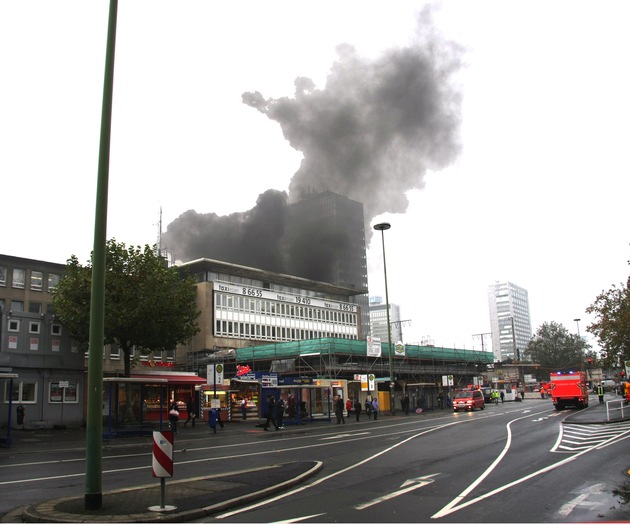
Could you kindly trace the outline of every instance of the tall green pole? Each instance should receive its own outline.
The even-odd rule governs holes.
[[[106,246],[108,186],[112,101],[117,11],[117,0],[110,0],[102,109],[96,201],[92,272],[88,367],[86,450],[86,489],[84,501],[86,510],[99,510],[102,506],[102,411],[104,324],[105,300]]]

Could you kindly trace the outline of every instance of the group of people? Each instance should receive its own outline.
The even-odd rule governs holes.
[[[276,431],[284,429],[283,421],[286,404],[281,395],[277,400],[271,395],[267,397],[266,421],[261,427],[267,432],[272,424],[275,427]]]
[[[372,415],[376,421],[380,407],[377,398],[366,398],[364,405],[357,397],[353,402],[352,397],[346,401],[345,406],[341,395],[336,395],[334,398],[334,412],[337,420],[337,424],[341,423],[345,425],[344,407],[349,417],[354,411],[356,421],[360,421],[360,415],[363,409],[368,416],[368,419],[372,419]]]
[[[176,433],[178,432],[178,425],[180,413],[177,402],[173,402],[170,407],[168,415],[170,431],[171,430]],[[212,407],[208,412],[208,423],[210,428],[216,433],[216,426],[224,427],[224,424],[220,417],[220,410]],[[187,418],[184,423],[184,427],[185,429],[190,421],[194,429],[197,416],[192,398],[190,398],[186,403]]]

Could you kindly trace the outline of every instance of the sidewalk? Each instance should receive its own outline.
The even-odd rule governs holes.
[[[96,511],[85,511],[84,506],[84,496],[67,497],[17,509],[1,518],[0,522],[99,523],[127,523],[186,522],[253,502],[301,483],[318,472],[322,466],[320,462],[292,462],[270,465],[263,468],[232,472],[206,477],[178,480],[166,479],[166,500],[162,506],[160,483],[158,479],[152,484],[103,493],[102,508]],[[85,446],[85,429],[43,429],[29,431],[15,431],[12,449],[0,449],[0,454],[8,450],[18,451],[30,448],[44,447],[59,441],[61,433],[66,446]],[[623,419],[617,402],[615,411],[610,403],[608,415],[605,404],[599,404],[596,396],[591,396],[589,408],[582,410],[572,410],[564,422],[578,424],[611,423],[630,419],[630,405],[624,406]],[[145,446],[152,441],[152,436],[117,438],[104,441],[104,447],[127,446],[135,444]],[[382,415],[378,421],[386,422],[405,417],[429,418],[448,414],[450,410],[444,409],[406,416],[399,412],[396,416]],[[236,420],[228,424],[230,432],[253,432],[262,420],[253,419],[246,421]],[[521,408],[546,404],[552,409],[551,400],[526,396],[526,401],[514,404]],[[200,439],[205,438],[208,430],[204,424],[198,424],[196,429],[186,429],[191,434],[198,434]],[[289,434],[295,431],[304,429],[306,425],[287,425],[283,433]],[[366,423],[365,417],[359,424],[350,416],[347,428]],[[320,426],[331,424],[318,422],[307,424]],[[606,395],[606,401],[618,399]]]

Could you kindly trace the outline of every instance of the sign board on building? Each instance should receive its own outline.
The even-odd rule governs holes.
[[[381,339],[377,337],[368,336],[366,340],[367,346],[367,356],[372,357],[381,357]]]

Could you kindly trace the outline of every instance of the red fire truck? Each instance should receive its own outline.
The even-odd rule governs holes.
[[[561,410],[569,406],[573,406],[581,409],[582,408],[588,407],[589,401],[587,386],[586,373],[570,371],[565,373],[559,372],[550,374],[551,394],[553,404],[557,410]]]

